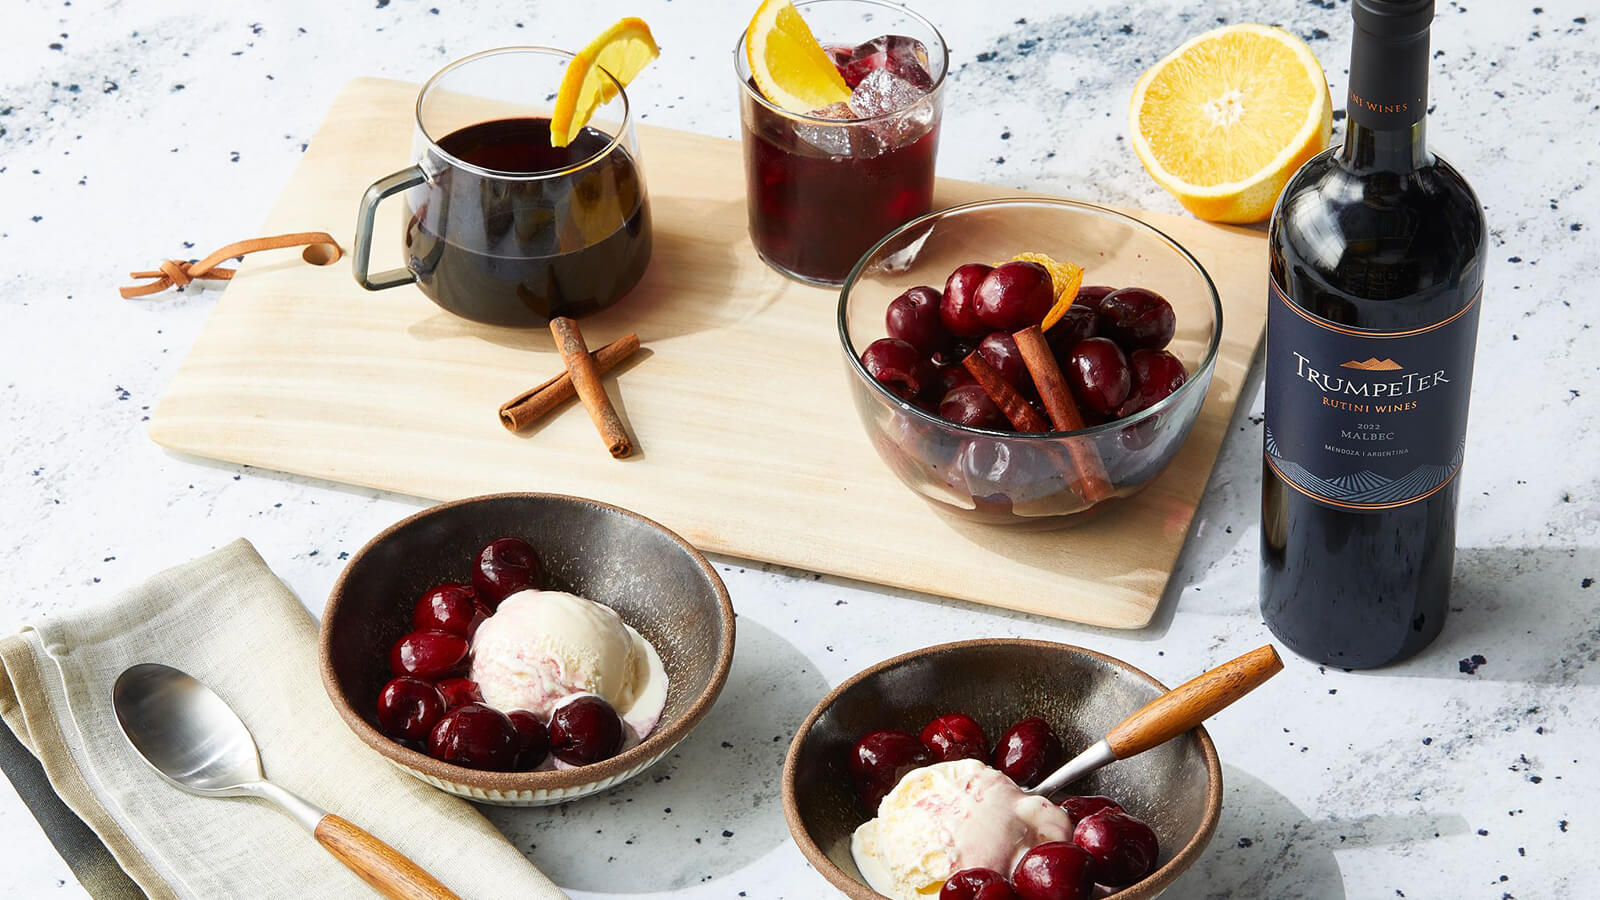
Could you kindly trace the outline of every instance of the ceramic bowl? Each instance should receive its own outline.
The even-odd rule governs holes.
[[[817,871],[852,900],[881,900],[881,896],[866,885],[850,854],[851,833],[870,817],[857,798],[847,766],[848,751],[862,734],[885,727],[916,733],[936,715],[964,711],[978,720],[992,742],[1013,723],[1032,714],[1042,716],[1058,731],[1069,756],[1092,744],[1121,720],[1166,690],[1157,680],[1123,661],[1075,646],[1034,640],[991,639],[933,646],[887,660],[847,680],[821,702],[800,727],[788,753],[782,779],[782,798],[793,839]],[[1121,900],[1148,900],[1158,895],[1192,864],[1212,838],[1222,803],[1221,769],[1213,743],[1202,727],[1143,754],[1109,765],[1070,787],[1071,793],[1109,795],[1155,830],[1161,847],[1157,870],[1145,879],[1112,895]]]
[[[1070,525],[1076,517],[1134,494],[1155,480],[1176,456],[1201,410],[1216,364],[1223,323],[1220,298],[1208,274],[1191,253],[1159,230],[1123,213],[1090,204],[1054,199],[1005,199],[962,204],[918,218],[885,236],[856,266],[841,289],[837,323],[856,412],[878,456],[908,488],[939,509],[960,518],[989,524],[1047,528]],[[913,286],[928,285],[941,289],[954,268],[969,262],[996,263],[1026,250],[1086,266],[1085,284],[1146,287],[1166,297],[1176,314],[1176,333],[1166,349],[1183,361],[1188,380],[1168,397],[1128,417],[1072,431],[1029,434],[957,425],[930,412],[939,399],[927,396],[914,406],[876,381],[860,362],[862,351],[885,334],[885,312],[891,300]],[[1089,454],[1099,457],[1106,483],[1098,491],[1085,492],[1079,467]]]
[[[695,548],[657,523],[629,511],[597,501],[551,494],[507,493],[472,498],[435,506],[389,527],[354,555],[335,585],[321,621],[320,652],[323,683],[340,716],[362,741],[400,768],[432,786],[478,802],[502,805],[547,805],[576,799],[608,788],[634,777],[669,753],[707,713],[723,687],[733,657],[735,621],[728,593],[714,569]],[[494,538],[518,536],[534,547],[544,564],[550,589],[569,591],[612,607],[658,649],[669,679],[668,698],[659,726],[638,745],[609,760],[572,769],[525,772],[487,772],[445,763],[393,741],[376,724],[376,697],[390,676],[388,652],[392,644],[411,629],[413,605],[425,590],[443,581],[467,581],[478,550]]]

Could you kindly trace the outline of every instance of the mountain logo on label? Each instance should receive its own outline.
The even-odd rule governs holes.
[[[1402,366],[1391,359],[1386,358],[1381,360],[1374,357],[1363,361],[1349,361],[1342,363],[1340,367],[1368,371],[1392,371],[1401,370]]]

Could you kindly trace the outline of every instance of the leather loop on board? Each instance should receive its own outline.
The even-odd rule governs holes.
[[[308,263],[327,266],[342,257],[343,250],[329,233],[319,231],[294,233],[246,240],[229,244],[197,262],[166,260],[155,271],[137,271],[129,274],[134,279],[154,279],[145,284],[122,287],[118,290],[123,298],[128,299],[159,293],[175,286],[185,286],[198,279],[229,280],[236,269],[218,266],[225,260],[254,252],[300,246],[306,247],[302,254]]]

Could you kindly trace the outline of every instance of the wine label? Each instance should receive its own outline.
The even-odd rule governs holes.
[[[1423,500],[1452,482],[1462,466],[1481,289],[1461,311],[1430,327],[1400,332],[1376,332],[1333,323],[1293,304],[1274,281],[1270,285],[1266,355],[1265,440],[1267,462],[1296,490],[1319,503],[1345,510],[1384,510]]]

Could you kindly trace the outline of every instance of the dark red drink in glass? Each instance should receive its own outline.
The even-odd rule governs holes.
[[[750,236],[762,259],[786,275],[815,284],[839,285],[865,252],[892,229],[931,210],[935,164],[947,54],[940,34],[925,20],[897,5],[869,0],[816,0],[796,4],[854,92],[850,101],[803,114],[780,108],[763,97],[748,73],[741,40],[735,66],[742,81],[741,112]]]

